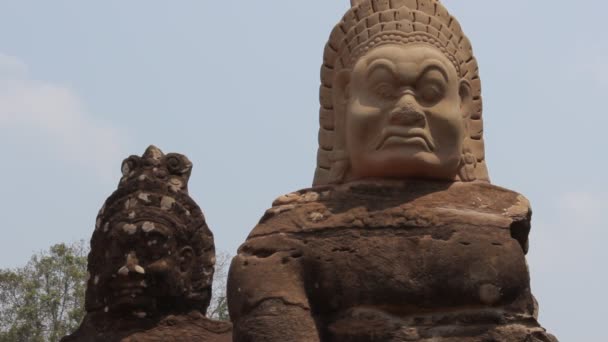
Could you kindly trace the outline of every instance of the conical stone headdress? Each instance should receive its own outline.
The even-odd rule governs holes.
[[[373,47],[390,44],[424,43],[436,47],[452,62],[459,76],[470,83],[473,103],[471,112],[466,114],[465,120],[466,136],[463,143],[464,147],[462,166],[467,177],[460,176],[460,181],[489,180],[485,159],[483,132],[481,86],[477,62],[473,54],[471,45],[456,19],[452,17],[438,0],[351,0],[352,6],[333,30],[325,49],[323,63],[321,70],[319,147],[317,157],[317,165],[313,185],[317,186],[341,182],[348,160],[348,156],[344,149],[344,118],[336,114],[333,87],[335,78],[340,71],[352,68],[358,59]]]

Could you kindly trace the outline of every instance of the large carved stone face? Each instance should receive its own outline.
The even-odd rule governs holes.
[[[181,298],[185,296],[190,286],[192,272],[193,250],[188,246],[179,246],[175,237],[173,224],[161,219],[135,221],[131,220],[118,221],[109,227],[108,238],[110,242],[104,254],[104,264],[99,276],[102,281],[98,283],[108,312],[125,313],[131,313],[144,316],[160,312],[171,311],[171,305],[176,306]]]
[[[453,180],[457,175],[461,160],[465,132],[463,108],[470,93],[468,84],[459,78],[455,68],[448,58],[435,47],[425,44],[398,44],[376,47],[359,59],[344,82],[343,95],[345,102],[345,143],[350,162],[349,179],[374,178],[428,178]]]

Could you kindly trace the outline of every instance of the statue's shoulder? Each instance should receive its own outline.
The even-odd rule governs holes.
[[[326,205],[333,192],[333,187],[327,185],[326,187],[308,188],[282,195],[274,200],[271,207],[267,209],[258,223],[249,235],[249,238],[268,235],[284,233],[296,233],[300,232],[308,226],[304,222],[309,220],[313,222],[322,220],[328,218],[319,213]],[[307,219],[305,218],[307,212],[309,214]]]
[[[440,224],[444,221],[453,223],[455,218],[470,223],[480,222],[500,226],[508,226],[514,221],[529,221],[530,205],[527,199],[519,193],[484,182],[395,181],[366,181],[304,189],[281,196],[276,199],[250,234],[248,239],[279,234],[292,236],[324,230],[351,228],[407,227],[416,226],[421,227]]]
[[[140,336],[133,336],[133,341],[147,341],[147,339],[153,340],[182,341],[188,338],[196,337],[202,341],[223,342],[227,342],[232,340],[232,326],[231,322],[211,320],[198,311],[194,310],[186,315],[171,315],[161,320],[157,326],[141,335],[140,339],[136,338]]]

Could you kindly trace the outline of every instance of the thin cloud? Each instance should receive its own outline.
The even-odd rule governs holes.
[[[17,79],[25,77],[28,73],[27,65],[17,58],[0,53],[0,80],[13,79]]]
[[[569,70],[570,77],[572,81],[581,82],[591,82],[595,85],[598,85],[604,89],[608,88],[608,46],[599,46],[581,45],[573,48],[575,61],[564,61],[565,65],[570,65],[567,70]]]
[[[4,133],[19,137],[19,132],[23,132],[22,136],[36,136],[36,141],[24,138],[23,141],[15,141],[16,145],[36,143],[37,148],[44,149],[47,154],[53,157],[85,168],[106,179],[116,167],[116,162],[126,154],[122,152],[125,139],[118,128],[96,118],[89,113],[76,93],[65,86],[30,78],[27,64],[17,58],[0,53],[0,134]]]
[[[580,224],[586,224],[593,225],[601,223],[603,214],[608,211],[608,194],[587,192],[574,192],[570,193],[567,193],[561,196],[558,201],[558,206],[561,212],[565,213],[566,218],[570,221],[577,222]]]

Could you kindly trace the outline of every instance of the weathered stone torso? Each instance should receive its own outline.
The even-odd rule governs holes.
[[[146,319],[126,318],[117,320],[100,313],[88,314],[79,329],[73,335],[64,337],[60,342],[180,342],[184,341],[217,342],[232,342],[232,325],[228,322],[211,320],[205,317],[201,313],[194,311],[188,314],[180,315],[170,315],[161,319],[157,318]]]
[[[433,337],[453,338],[457,336],[484,337],[500,338],[500,329],[517,327],[523,337],[533,333],[544,334],[535,319],[535,304],[529,288],[529,278],[524,254],[530,225],[530,211],[528,201],[517,193],[482,183],[403,182],[361,183],[307,190],[279,198],[251,234],[233,263],[229,288],[232,312],[252,310],[265,301],[276,300],[311,311],[322,341],[359,341],[420,340]]]

